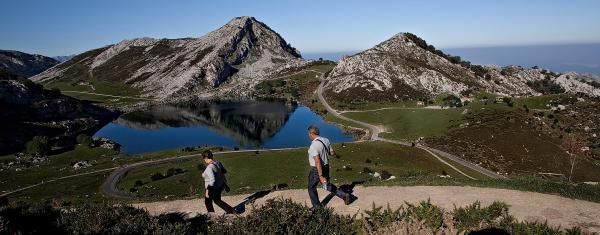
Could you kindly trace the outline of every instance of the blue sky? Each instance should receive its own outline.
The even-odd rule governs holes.
[[[147,36],[161,38],[198,37],[221,26],[235,16],[250,15],[265,23],[282,35],[287,41],[304,53],[364,50],[399,32],[413,32],[440,48],[525,45],[592,43],[600,42],[600,1],[590,0],[575,0],[571,1],[541,0],[515,1],[511,0],[413,1],[353,1],[349,0],[311,1],[248,1],[221,1],[111,0],[95,1],[73,0],[3,0],[1,5],[0,24],[3,34],[0,38],[0,49],[12,49],[52,56],[73,54],[132,38]]]

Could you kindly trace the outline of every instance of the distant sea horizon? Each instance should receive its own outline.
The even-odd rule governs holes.
[[[484,47],[458,48],[440,48],[444,53],[459,56],[464,60],[483,65],[492,64],[501,66],[518,65],[529,68],[534,66],[549,69],[555,72],[561,72],[575,71],[581,73],[590,73],[600,76],[600,43],[589,43],[585,44],[540,45],[524,46],[506,46]],[[341,52],[307,53],[302,54],[305,59],[317,59],[322,58],[328,60],[338,61],[344,56],[354,55],[360,51],[343,51]]]

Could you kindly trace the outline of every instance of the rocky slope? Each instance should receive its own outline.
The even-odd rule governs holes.
[[[68,147],[74,143],[75,136],[81,133],[85,133],[90,135],[117,115],[116,113],[86,102],[81,101],[63,95],[59,92],[44,89],[41,85],[36,84],[23,77],[0,70],[0,118],[0,155],[21,150],[24,144],[35,136],[49,136],[51,144],[57,147]]]
[[[60,63],[59,61],[52,58],[34,54],[29,54],[17,51],[5,50],[0,50],[0,69],[9,73],[21,76],[28,77],[38,74]]]
[[[72,54],[74,55],[63,56],[59,56],[51,57],[54,59],[62,63],[63,62],[65,62],[76,56],[76,54]]]
[[[410,33],[400,33],[370,49],[342,59],[329,75],[325,86],[327,96],[348,102],[379,101],[383,100],[390,101],[405,99],[427,99],[443,94],[453,94],[459,96],[465,96],[474,91],[483,91],[505,95],[537,95],[541,93],[540,89],[534,89],[536,82],[545,81],[543,85],[558,85],[567,92],[582,92],[592,96],[600,96],[600,91],[597,86],[586,81],[580,74],[572,73],[559,75],[543,69],[527,69],[516,66],[502,68],[494,66],[485,66],[473,65],[454,56],[447,55],[428,44],[423,40]]]
[[[241,97],[251,92],[247,88],[276,72],[298,63],[303,63],[299,52],[288,44],[281,36],[272,30],[268,26],[252,17],[237,17],[218,29],[200,38],[168,39],[139,38],[125,41],[83,53],[66,62],[32,78],[36,82],[48,83],[57,81],[74,83],[100,81],[115,82],[141,89],[144,96],[158,98],[175,98],[193,95],[199,97],[228,96]]]

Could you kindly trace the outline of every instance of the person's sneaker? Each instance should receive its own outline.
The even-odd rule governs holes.
[[[346,193],[343,198],[345,205],[347,205],[351,204],[351,198],[350,194]]]

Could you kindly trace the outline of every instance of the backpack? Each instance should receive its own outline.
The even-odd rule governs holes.
[[[230,189],[227,183],[227,179],[225,175],[227,172],[226,168],[221,163],[217,161],[213,161],[213,163],[210,163],[214,165],[217,172],[213,172],[216,174],[214,175],[219,175],[219,173],[221,173],[223,178],[223,188],[225,192],[229,192],[230,190]]]

